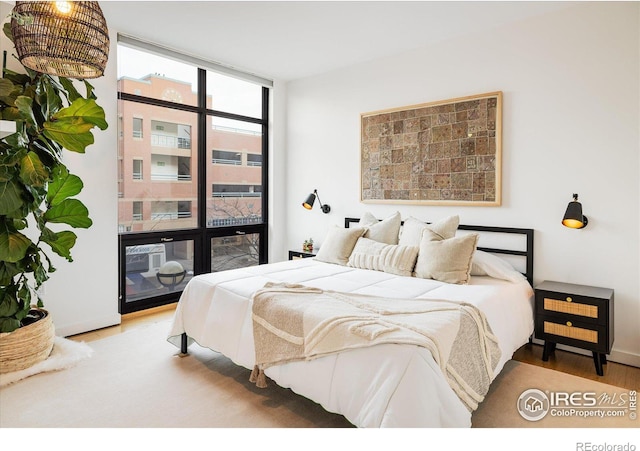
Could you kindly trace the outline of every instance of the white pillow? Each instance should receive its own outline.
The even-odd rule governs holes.
[[[437,280],[443,282],[455,284],[465,284],[469,282],[473,256],[475,251],[479,235],[474,233],[442,240],[439,235],[429,229],[425,229],[421,241],[414,274],[417,277]]]
[[[358,224],[359,226],[368,228],[368,230],[364,236],[375,241],[388,244],[398,244],[398,240],[401,223],[401,216],[399,212],[397,212],[381,221],[380,221],[369,212],[365,212],[360,219]]]
[[[454,215],[442,219],[432,224],[428,224],[413,217],[410,217],[405,220],[403,225],[398,244],[408,246],[419,246],[421,241],[423,230],[426,228],[431,230],[442,237],[442,239],[448,239],[454,237],[459,224],[459,215]]]
[[[471,276],[488,276],[499,279],[515,282],[520,282],[526,277],[505,260],[496,255],[486,252],[477,249],[473,257],[471,272]]]
[[[387,273],[405,276],[412,276],[413,271],[418,254],[418,247],[393,245],[381,243],[361,236],[358,240],[349,258],[347,266],[364,269],[382,271]]]
[[[353,249],[357,241],[368,229],[361,227],[345,228],[334,225],[327,234],[316,255],[316,260],[324,262],[342,265],[346,265]]]

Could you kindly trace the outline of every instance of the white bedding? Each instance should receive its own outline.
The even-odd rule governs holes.
[[[202,275],[193,278],[183,292],[168,337],[169,341],[179,347],[181,333],[186,332],[190,341],[222,353],[235,363],[249,369],[253,369],[255,358],[251,312],[251,295],[268,282],[296,283],[328,290],[402,298],[444,299],[471,303],[482,310],[499,342],[502,355],[495,372],[496,376],[516,350],[527,342],[533,331],[533,290],[524,278],[516,283],[484,276],[472,278],[469,285],[456,285],[412,277],[407,277],[319,262],[312,258],[307,258]],[[354,350],[309,361],[289,363],[268,368],[265,373],[272,381],[320,404],[328,411],[341,414],[357,427],[471,427],[471,414],[448,385],[444,376],[427,349],[412,345],[383,344],[367,348]]]

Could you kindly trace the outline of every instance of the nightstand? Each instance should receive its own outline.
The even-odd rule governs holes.
[[[312,251],[299,251],[289,250],[289,255],[288,259],[290,260],[302,258],[306,258],[315,257],[317,252],[317,248]]]
[[[535,338],[545,340],[542,360],[547,361],[550,353],[554,351],[557,343],[592,351],[594,361],[597,374],[603,376],[602,364],[606,364],[606,354],[610,353],[614,338],[614,289],[588,286],[549,281],[545,281],[535,288]]]

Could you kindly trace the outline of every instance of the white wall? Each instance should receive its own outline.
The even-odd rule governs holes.
[[[639,144],[640,16],[638,3],[575,2],[567,9],[482,34],[466,37],[287,84],[287,224],[285,245],[296,249],[310,236],[320,245],[330,224],[342,225],[344,216],[356,216],[368,210],[381,219],[399,209],[404,217],[411,215],[430,221],[458,213],[462,223],[535,228],[535,283],[546,279],[613,288],[615,292],[615,340],[611,360],[640,365],[640,317]],[[360,203],[359,198],[359,138],[361,113],[494,91],[503,91],[503,202],[501,207],[418,206]],[[584,230],[569,230],[559,224],[572,193],[578,193],[590,225]],[[316,187],[322,200],[333,208],[327,216],[316,208],[307,212],[299,204]]]
[[[74,260],[72,264],[52,253],[52,259],[57,270],[43,287],[42,296],[46,307],[52,314],[57,335],[65,336],[119,323],[117,261],[118,249],[117,230],[117,122],[115,38],[113,34],[109,60],[104,77],[90,81],[95,88],[99,104],[104,108],[109,128],[104,131],[94,128],[95,143],[88,147],[84,155],[65,151],[64,158],[71,172],[83,179],[84,188],[78,197],[87,206],[93,225],[88,229],[73,229],[79,238],[71,252]],[[24,72],[17,60],[11,56],[15,51],[10,41],[1,33],[0,42],[2,50],[8,50],[7,67],[15,71]],[[4,25],[13,5],[0,1],[0,19]],[[78,85],[80,92],[84,92],[84,86]]]

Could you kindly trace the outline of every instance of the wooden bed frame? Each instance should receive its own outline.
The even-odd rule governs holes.
[[[460,230],[479,233],[481,237],[500,234],[510,234],[521,235],[526,238],[523,248],[497,247],[486,247],[478,246],[476,249],[491,253],[516,256],[525,259],[525,270],[523,273],[531,285],[533,285],[533,273],[534,229],[493,226],[465,225],[460,224],[457,229]],[[351,224],[357,224],[360,219],[346,217],[344,223],[345,228],[349,228]]]

